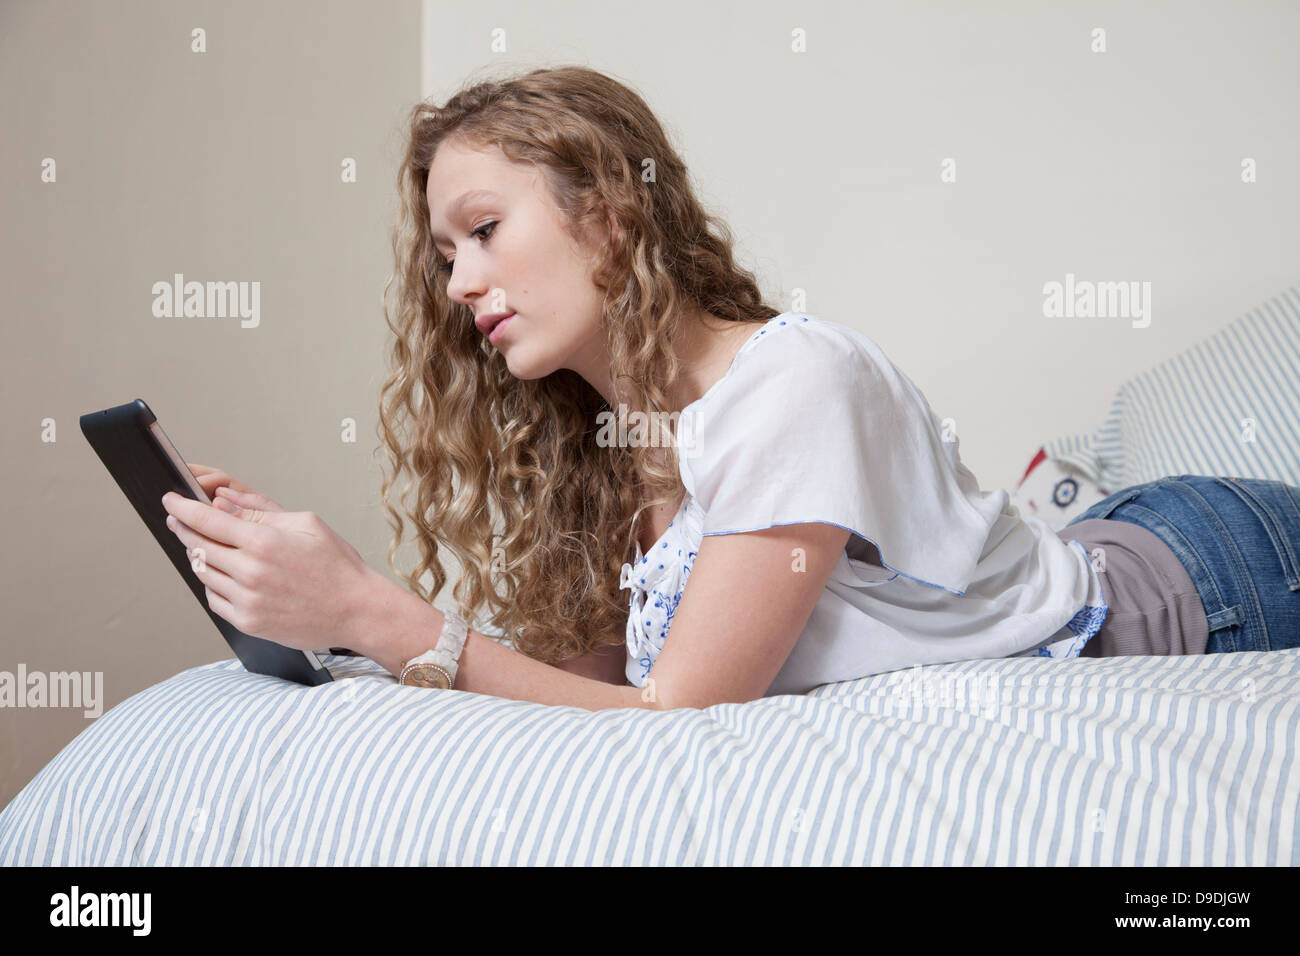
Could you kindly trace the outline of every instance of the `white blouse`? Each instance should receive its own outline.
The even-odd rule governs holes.
[[[765,696],[805,693],[820,684],[862,677],[920,664],[1012,656],[1074,657],[1100,628],[1107,609],[1098,575],[1082,542],[1062,540],[1043,520],[1019,512],[1004,489],[985,492],[959,458],[957,436],[949,433],[920,391],[864,333],[807,314],[788,312],[772,318],[744,344],[721,380],[682,411],[678,425],[679,465],[686,496],[664,534],[644,556],[638,542],[635,563],[623,565],[620,587],[630,589],[626,674],[631,685],[643,687],[667,638],[704,534],[740,533],[793,523],[826,522],[853,532],[798,641]]]

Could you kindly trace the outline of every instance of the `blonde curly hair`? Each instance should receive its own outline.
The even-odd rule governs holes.
[[[621,566],[633,559],[640,514],[683,493],[674,447],[612,447],[596,441],[597,416],[611,405],[576,372],[562,368],[538,380],[518,380],[473,324],[473,310],[450,300],[433,241],[426,192],[428,175],[437,147],[451,137],[472,148],[497,147],[510,159],[539,169],[571,236],[613,211],[621,232],[611,237],[593,277],[601,292],[613,383],[623,383],[617,401],[649,413],[669,413],[666,396],[678,377],[678,363],[670,346],[684,317],[700,310],[729,321],[763,323],[779,312],[764,303],[753,275],[734,263],[732,235],[724,222],[705,213],[689,182],[687,169],[641,96],[606,75],[583,67],[560,67],[466,86],[440,106],[425,100],[410,110],[406,153],[398,176],[401,210],[392,238],[396,267],[383,292],[384,317],[393,333],[389,374],[380,394],[378,430],[394,469],[383,481],[382,498],[394,533],[387,562],[427,602],[440,593],[448,577],[437,554],[445,544],[463,570],[452,594],[461,614],[502,629],[519,652],[553,665],[623,641],[629,604],[619,588]],[[410,473],[398,502],[415,527],[421,558],[417,569],[402,576],[393,561],[404,535],[402,514],[389,502],[389,490],[404,472]],[[654,181],[643,181],[643,163],[653,160]],[[430,571],[434,587],[425,594],[419,579]],[[416,492],[415,508],[406,506],[412,486]]]

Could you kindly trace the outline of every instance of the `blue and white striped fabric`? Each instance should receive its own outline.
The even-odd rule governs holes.
[[[1207,339],[1129,380],[1118,392],[1103,424],[1095,433],[1062,437],[1044,444],[1046,456],[1075,466],[1107,493],[1170,475],[1192,474],[1254,478],[1300,484],[1300,430],[1295,423],[1300,401],[1300,285],[1296,285],[1247,313]]]
[[[591,712],[458,692],[399,687],[390,674],[364,658],[329,658],[338,681],[311,689],[247,673],[235,659],[187,670],[115,706],[61,751],[0,814],[0,863],[7,865],[297,865],[311,864],[648,865],[900,864],[951,865],[1295,865],[1300,769],[1294,745],[1300,734],[1300,650],[1199,656],[1081,659],[1067,663],[1019,657],[935,665],[818,687],[811,694],[664,712],[628,708]]]

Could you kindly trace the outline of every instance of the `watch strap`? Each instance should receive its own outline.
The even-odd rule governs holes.
[[[408,672],[417,664],[434,666],[445,676],[448,688],[453,688],[458,670],[459,660],[468,636],[468,624],[463,617],[453,611],[442,611],[444,619],[438,640],[434,648],[421,654],[404,663],[398,682],[404,684]]]
[[[431,661],[447,672],[450,682],[449,686],[453,686],[458,672],[459,661],[468,637],[468,622],[455,611],[443,611],[444,622],[438,642],[431,656]]]

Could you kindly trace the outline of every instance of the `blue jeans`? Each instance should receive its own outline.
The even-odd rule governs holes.
[[[1210,635],[1205,653],[1275,650],[1300,647],[1300,488],[1279,481],[1180,474],[1121,489],[1093,505],[1070,523],[1095,518],[1125,521],[1144,527],[1165,542],[1184,566],[1204,606]]]

